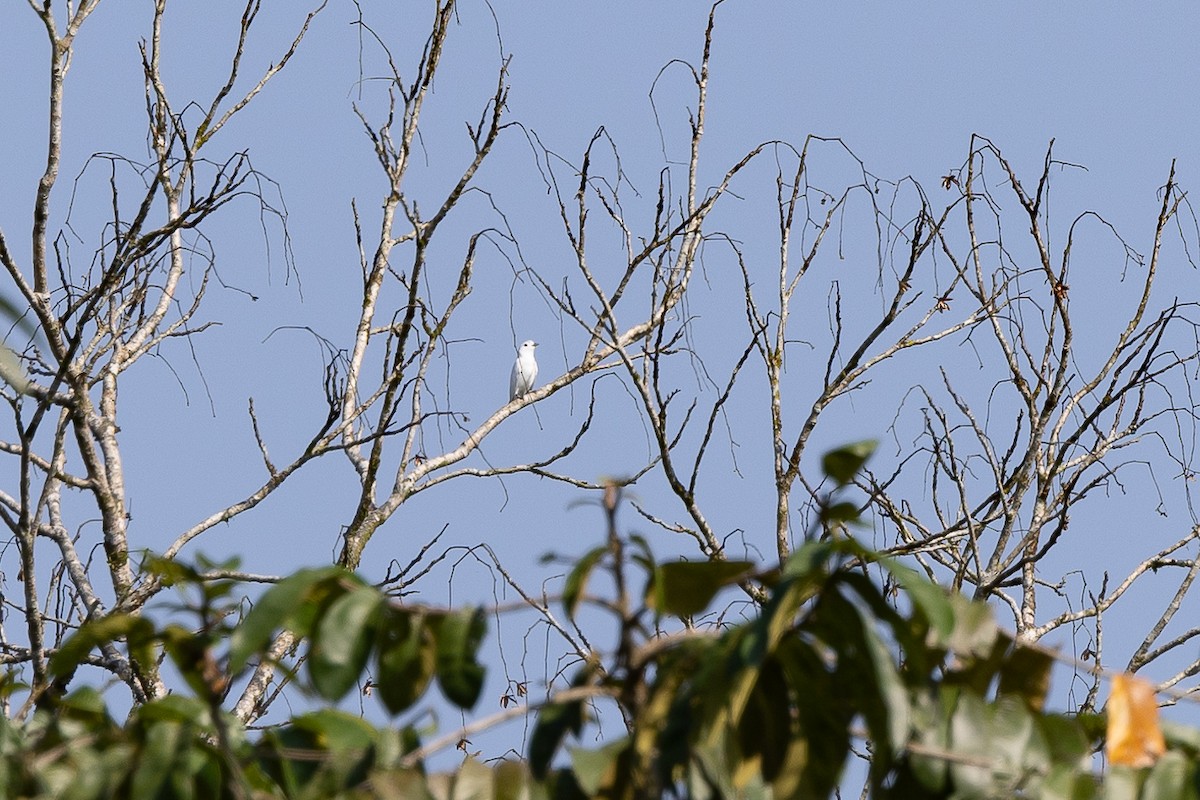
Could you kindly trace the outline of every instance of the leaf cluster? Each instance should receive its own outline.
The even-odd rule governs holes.
[[[873,552],[845,533],[856,518],[832,497],[825,507],[843,509],[777,570],[755,572],[748,562],[657,562],[644,539],[614,539],[580,558],[566,580],[564,603],[572,616],[588,601],[616,615],[623,630],[610,658],[589,660],[539,708],[526,759],[485,765],[468,758],[454,773],[426,774],[413,728],[379,728],[332,706],[356,686],[369,690],[392,715],[410,708],[436,684],[451,703],[470,710],[480,696],[485,668],[476,658],[487,625],[480,609],[436,609],[402,604],[342,568],[304,569],[270,588],[236,624],[227,605],[235,584],[174,561],[149,562],[162,579],[194,594],[203,625],[195,632],[173,623],[159,628],[146,616],[114,614],[88,623],[56,652],[50,666],[61,685],[106,646],[121,642],[135,658],[170,657],[194,694],[153,699],[118,724],[95,689],[85,687],[43,699],[29,723],[0,720],[0,791],[4,796],[74,798],[411,797],[800,798],[836,796],[856,755],[862,757],[872,797],[1189,798],[1200,796],[1200,729],[1164,725],[1165,751],[1148,765],[1094,767],[1106,730],[1102,716],[1052,713],[1046,707],[1054,654],[1016,641],[996,624],[988,606],[946,592],[904,564]],[[266,657],[281,629],[304,647],[303,667],[288,674],[316,697],[319,707],[253,736],[220,708],[224,691]],[[698,625],[724,587],[756,585],[766,599],[757,612],[736,624]],[[628,730],[598,748],[577,747],[598,695],[617,699]],[[630,564],[644,575],[638,603],[601,602],[585,592],[590,573],[608,567],[622,583]],[[838,492],[845,488],[870,452],[861,449],[826,460]],[[671,617],[688,623],[677,633],[663,633]]]

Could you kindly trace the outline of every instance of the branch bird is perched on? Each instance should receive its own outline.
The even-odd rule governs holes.
[[[510,378],[510,402],[528,393],[532,388],[538,372],[538,367],[535,357],[535,350],[537,343],[531,340],[527,340],[520,345]]]

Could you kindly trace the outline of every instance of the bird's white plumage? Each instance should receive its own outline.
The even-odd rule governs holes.
[[[538,367],[535,357],[535,350],[537,343],[531,340],[527,340],[520,345],[510,378],[510,402],[524,395],[532,389],[538,372]]]

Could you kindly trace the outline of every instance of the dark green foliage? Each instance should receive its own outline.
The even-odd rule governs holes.
[[[390,713],[397,714],[412,706],[425,692],[435,672],[437,653],[437,644],[432,630],[423,615],[409,613],[389,605],[383,608],[377,640],[377,666],[376,681],[381,700]]]
[[[644,539],[615,540],[586,554],[567,576],[564,603],[570,616],[590,602],[583,589],[595,569],[611,570],[617,587],[641,574],[643,589],[598,607],[618,616],[620,642],[607,661],[584,661],[564,696],[561,689],[537,713],[526,762],[478,763],[468,758],[455,773],[426,775],[414,752],[420,746],[413,729],[377,729],[356,716],[328,708],[295,717],[253,739],[221,710],[222,689],[262,657],[279,630],[289,630],[307,646],[302,684],[317,698],[334,702],[370,676],[373,693],[393,715],[412,707],[435,681],[447,699],[467,710],[480,698],[485,669],[476,658],[487,627],[483,611],[403,605],[339,568],[303,570],[269,589],[239,623],[229,626],[233,583],[204,579],[204,570],[175,562],[152,562],[155,572],[186,595],[201,624],[156,626],[146,617],[116,614],[87,623],[55,653],[49,665],[64,687],[97,648],[112,641],[150,661],[165,651],[193,691],[147,702],[120,725],[94,689],[81,688],[44,702],[24,725],[0,718],[0,796],[47,798],[192,798],[477,797],[481,798],[830,797],[836,793],[853,750],[870,752],[869,785],[874,797],[1198,798],[1200,730],[1164,725],[1169,750],[1153,767],[1092,772],[1091,754],[1104,742],[1104,718],[1045,712],[1054,657],[1021,644],[999,629],[986,606],[946,593],[908,567],[870,552],[845,533],[858,516],[837,513],[778,569],[756,574],[748,562],[657,562]],[[758,587],[764,599],[758,612],[735,624],[660,640],[641,621],[669,616],[702,620],[720,590],[735,584]],[[594,697],[615,699],[629,725],[627,734],[596,747],[571,747],[585,730]],[[870,449],[859,444],[827,461],[833,481],[847,486],[846,465],[859,469]]]
[[[651,575],[646,592],[646,605],[655,611],[680,617],[691,617],[706,610],[720,589],[750,575],[754,566],[751,562],[739,561],[715,561],[697,562],[680,561],[661,564]]]
[[[434,617],[434,635],[437,643],[436,652],[436,679],[446,698],[463,708],[472,708],[478,699],[485,675],[485,669],[476,660],[476,654],[486,632],[486,622],[481,609],[465,608]]]

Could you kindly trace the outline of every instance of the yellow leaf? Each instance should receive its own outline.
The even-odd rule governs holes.
[[[1165,741],[1159,725],[1157,705],[1153,685],[1128,673],[1114,676],[1107,708],[1107,735],[1106,754],[1110,764],[1139,768],[1151,766],[1165,751]]]

